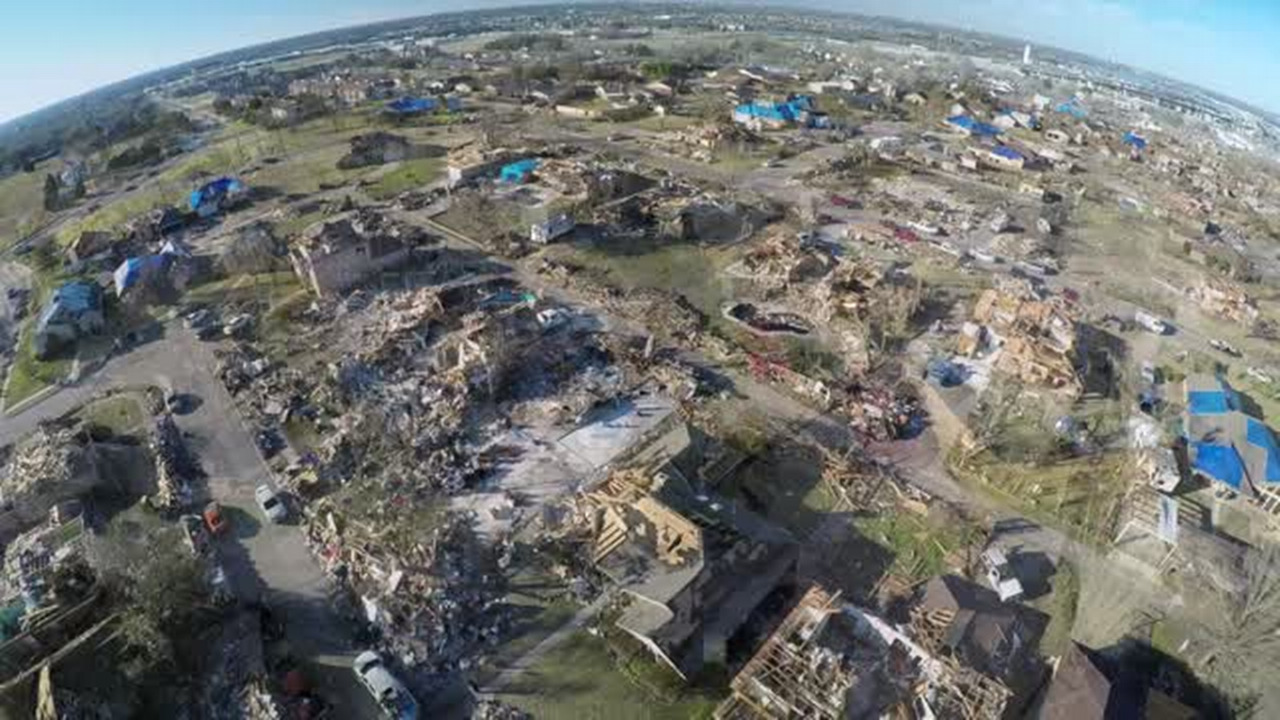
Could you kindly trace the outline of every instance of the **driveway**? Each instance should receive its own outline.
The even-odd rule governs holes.
[[[0,445],[15,441],[45,419],[56,418],[109,389],[130,386],[160,385],[197,396],[200,402],[191,413],[174,417],[206,469],[208,494],[227,508],[233,526],[229,536],[220,541],[219,554],[238,596],[244,601],[264,600],[284,621],[290,653],[305,663],[318,692],[334,705],[334,717],[362,719],[382,717],[369,694],[358,684],[350,667],[356,653],[350,628],[329,603],[328,582],[297,526],[268,524],[256,508],[253,493],[257,485],[270,482],[270,474],[228,393],[214,375],[213,345],[197,341],[192,334],[175,323],[168,324],[165,337],[115,357],[75,386],[66,387],[17,415],[0,419]]]

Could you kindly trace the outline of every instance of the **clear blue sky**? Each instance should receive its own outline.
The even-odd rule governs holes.
[[[5,32],[0,47],[0,122],[65,98],[144,71],[267,40],[370,21],[452,10],[513,4],[502,0],[260,0],[9,0],[0,14]],[[1280,113],[1280,8],[1279,0],[834,0],[773,0],[780,2],[930,21],[1028,39],[1135,65],[1223,92]]]

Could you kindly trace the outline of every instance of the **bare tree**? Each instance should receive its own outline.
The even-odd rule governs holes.
[[[1257,687],[1255,678],[1259,669],[1280,667],[1280,545],[1269,543],[1263,547],[1250,549],[1243,558],[1240,569],[1240,587],[1234,590],[1217,593],[1217,607],[1205,614],[1197,635],[1202,651],[1192,658],[1197,670],[1229,694],[1234,702],[1260,694],[1265,688]]]

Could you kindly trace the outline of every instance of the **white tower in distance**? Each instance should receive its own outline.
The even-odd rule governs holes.
[[[1030,65],[1032,61],[1031,46],[1028,44],[1024,46],[1023,60],[1022,61],[1024,65]]]

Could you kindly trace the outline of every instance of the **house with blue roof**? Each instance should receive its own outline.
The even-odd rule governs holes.
[[[986,137],[993,138],[999,136],[1002,132],[997,126],[981,122],[970,116],[961,114],[946,118],[945,123],[953,129],[974,137]]]
[[[756,101],[740,104],[733,111],[733,122],[750,127],[776,129],[794,125],[812,128],[830,128],[830,119],[826,114],[817,112],[814,97],[807,95],[793,95],[783,102]]]
[[[1210,376],[1189,376],[1186,381],[1186,406],[1184,428],[1191,471],[1204,479],[1261,500],[1265,509],[1273,512],[1280,508],[1280,446],[1270,428],[1264,422],[1244,412],[1240,398],[1224,380]]]
[[[34,345],[37,357],[44,358],[57,349],[73,343],[80,337],[99,332],[104,327],[105,321],[101,289],[95,284],[77,281],[66,283],[56,290],[37,319],[35,328]]]

